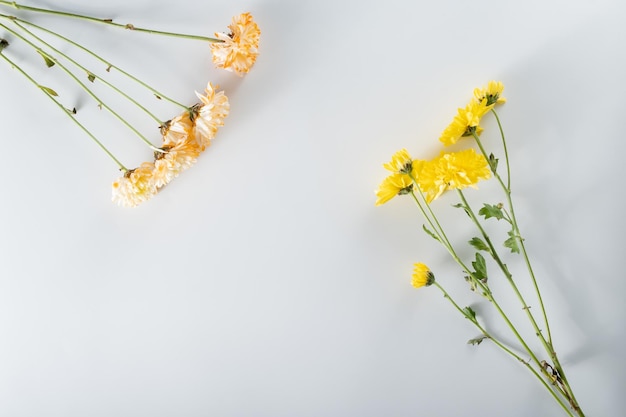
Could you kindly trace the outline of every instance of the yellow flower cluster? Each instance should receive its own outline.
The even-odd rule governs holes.
[[[478,181],[490,178],[491,174],[488,163],[484,156],[476,153],[473,148],[458,152],[442,153],[437,157],[429,161],[417,160],[412,160],[407,151],[403,149],[394,155],[391,161],[383,166],[394,172],[383,180],[376,193],[377,197],[376,205],[382,205],[398,195],[408,194],[413,191],[414,184],[418,185],[429,204],[448,190],[476,187]],[[403,169],[394,170],[399,162],[403,165]]]
[[[210,82],[203,95],[196,93],[201,102],[166,123],[161,128],[163,140],[161,152],[155,152],[155,162],[144,162],[137,168],[127,171],[124,175],[113,182],[112,189],[112,200],[121,206],[134,207],[152,197],[163,187],[183,171],[193,165],[202,151],[206,149],[214,138],[219,127],[223,126],[224,120],[229,114],[229,102],[223,91],[217,92]]]
[[[487,87],[483,88],[476,88],[474,91],[474,99],[467,104],[465,108],[459,108],[453,120],[450,124],[442,133],[439,139],[443,144],[447,146],[455,144],[462,137],[472,136],[474,133],[479,135],[483,129],[479,125],[481,118],[497,104],[505,102],[505,100],[501,95],[504,87],[501,82],[490,81]]]
[[[258,55],[258,50],[260,35],[260,30],[250,13],[244,13],[240,15],[233,17],[232,24],[228,26],[231,31],[229,34],[219,33],[215,33],[215,37],[224,42],[217,42],[210,45],[213,55],[213,61],[216,66],[233,72],[240,76],[248,72],[255,62]]]
[[[408,194],[414,191],[414,186],[418,186],[429,204],[448,190],[476,187],[477,181],[489,179],[491,175],[490,167],[484,155],[476,153],[475,149],[469,149],[457,152],[443,152],[431,161],[413,160],[405,148],[393,154],[391,161],[382,166],[393,174],[383,180],[376,192],[377,197],[376,205],[382,205],[398,195]],[[474,99],[463,109],[459,109],[453,121],[445,130],[440,139],[446,145],[455,144],[459,138],[480,132],[479,121],[494,105],[505,101],[501,94],[505,86],[500,82],[490,81],[486,87],[474,89]]]

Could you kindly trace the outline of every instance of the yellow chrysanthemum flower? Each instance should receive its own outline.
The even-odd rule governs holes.
[[[376,192],[377,197],[376,206],[384,204],[396,196],[406,194],[412,190],[413,182],[409,175],[396,173],[385,178]]]
[[[502,97],[502,93],[504,89],[503,82],[489,81],[487,87],[481,88],[477,88],[473,91],[477,102],[481,102],[486,99],[488,106],[492,105],[499,104],[506,102],[506,98]]]
[[[487,161],[483,155],[476,153],[474,149],[468,149],[463,151],[450,153],[443,153],[438,157],[425,163],[420,172],[418,183],[425,196],[428,203],[432,202],[446,191],[456,189],[463,189],[467,187],[471,187],[475,188],[478,181],[487,179],[491,177],[491,172]]]
[[[228,99],[222,90],[216,93],[213,85],[209,82],[205,91],[205,96],[196,92],[197,97],[200,99],[201,103],[194,107],[194,126],[193,135],[201,151],[204,151],[206,147],[210,145],[210,141],[213,140],[217,132],[218,128],[224,125],[224,119],[228,116],[230,107]]]
[[[232,23],[229,27],[231,31],[228,35],[221,33],[215,33],[215,36],[223,42],[217,42],[210,45],[213,55],[213,61],[216,66],[234,72],[240,76],[248,72],[255,62],[258,55],[258,48],[260,36],[260,30],[250,13],[244,13],[233,18]]]
[[[482,130],[479,125],[481,119],[494,105],[487,105],[487,98],[479,102],[473,100],[464,108],[459,108],[456,115],[451,123],[442,133],[439,139],[446,146],[455,144],[461,137],[470,136],[474,133],[479,134]]]
[[[412,287],[419,288],[425,286],[431,286],[435,281],[435,277],[431,270],[425,264],[421,263],[415,263],[414,266],[414,271],[412,275]]]
[[[383,164],[383,167],[393,173],[404,174],[410,174],[413,178],[417,178],[422,165],[424,161],[418,160],[413,160],[410,155],[406,149],[402,149],[394,154],[390,162]]]
[[[112,201],[121,206],[134,207],[155,195],[157,191],[153,178],[154,163],[144,162],[141,166],[135,169],[127,171],[124,175],[112,183]]]

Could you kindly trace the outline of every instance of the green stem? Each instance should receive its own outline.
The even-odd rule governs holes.
[[[559,373],[563,381],[564,389],[564,394],[569,400],[571,405],[580,417],[584,416],[566,377],[553,345],[550,327],[545,307],[533,268],[532,267],[518,224],[515,213],[511,195],[511,189],[505,185],[502,179],[493,166],[490,165],[492,172],[496,178],[504,192],[510,212],[510,218],[514,233],[519,243],[526,266],[532,281],[536,296],[539,302],[541,311],[546,328],[547,340],[539,329],[536,322],[513,280],[508,279],[523,304],[537,335],[541,342],[545,350],[551,358],[555,368]],[[472,134],[484,157],[489,160],[488,156],[478,135],[474,133]],[[505,143],[505,137],[501,128],[502,138]],[[499,118],[497,123],[500,125]]]
[[[215,38],[197,35],[184,34],[136,27],[131,24],[124,24],[114,23],[112,19],[105,19],[72,13],[34,7],[23,5],[10,1],[0,0],[0,5],[4,5],[14,7],[15,9],[47,14],[90,21],[104,24],[134,31],[168,36],[180,38],[199,40],[213,43],[224,42]]]
[[[501,122],[497,113],[493,107],[491,111],[493,113],[496,119],[499,129],[501,135],[506,164],[507,172],[507,189],[510,190],[511,188],[510,182],[511,180],[510,165],[508,151],[505,136]]]
[[[509,208],[513,231],[520,245],[521,251],[528,271],[534,286],[535,293],[539,302],[546,330],[548,343],[552,347],[552,339],[551,332],[544,303],[539,288],[536,277],[529,258],[518,224],[515,214],[511,194],[511,189],[505,185],[500,176],[493,168],[492,172],[501,186],[506,197],[508,206]],[[488,156],[479,137],[474,133],[474,137],[484,157],[488,159]],[[551,348],[549,352],[549,353],[555,349]]]
[[[159,99],[163,99],[185,110],[189,110],[189,107],[184,105],[162,93],[141,80],[120,68],[114,65],[89,49],[78,43],[66,37],[46,28],[13,16],[2,15],[2,16],[17,22],[28,25],[56,37],[70,44],[87,53],[101,62],[106,65],[107,72],[109,72],[112,68],[150,91]]]
[[[122,171],[126,172],[129,170],[95,137],[84,125],[83,125],[70,114],[65,107],[61,104],[47,91],[19,66],[14,62],[4,55],[4,53],[0,53],[0,56],[29,80],[33,84],[42,91],[67,115],[110,157],[119,167]]]
[[[0,23],[0,27],[2,27],[35,49],[40,54],[46,57],[54,62],[76,82],[95,100],[132,131],[150,147],[153,151],[161,152],[162,150],[154,145],[142,134],[126,120],[105,103],[82,82],[66,67],[48,53],[18,33],[5,25]]]
[[[100,77],[96,77],[92,72],[66,54],[55,48],[42,39],[31,32],[18,22],[14,21],[15,24],[22,30],[33,38],[59,55],[63,57],[80,69],[84,71],[88,76],[93,77],[115,91],[137,106],[161,126],[164,122],[151,112],[144,106],[114,85]],[[7,17],[4,15],[0,14],[0,17]]]
[[[573,415],[567,406],[541,375],[537,371],[530,363],[522,358],[488,332],[486,330],[475,318],[468,317],[468,314],[463,310],[440,284],[436,280],[433,284],[443,293],[444,297],[448,299],[453,306],[458,311],[466,318],[472,322],[480,331],[484,336],[492,341],[502,350],[523,364],[541,383],[545,387],[555,400],[564,410],[568,415],[573,417]]]

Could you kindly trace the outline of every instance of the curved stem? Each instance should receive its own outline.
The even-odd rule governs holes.
[[[444,297],[448,299],[455,309],[474,324],[484,336],[493,342],[502,350],[520,362],[536,377],[568,415],[573,417],[573,415],[567,406],[545,380],[530,363],[522,358],[484,329],[480,323],[474,318],[468,317],[468,315],[455,301],[439,283],[436,280],[433,284],[443,293]]]
[[[13,16],[1,15],[8,19],[28,25],[56,37],[70,44],[87,53],[101,62],[106,65],[106,71],[108,72],[112,69],[116,70],[123,75],[136,82],[154,94],[159,99],[163,99],[185,110],[189,110],[189,107],[184,105],[162,93],[149,85],[143,81],[111,63],[89,49],[78,43],[66,37],[46,28]]]
[[[13,7],[16,9],[65,17],[91,21],[134,31],[168,36],[180,38],[199,40],[213,43],[224,42],[215,38],[197,35],[184,34],[137,27],[129,23],[125,24],[114,23],[112,19],[106,19],[55,10],[33,7],[19,4],[15,2],[0,0],[0,4]]]
[[[83,125],[70,114],[65,107],[61,104],[45,89],[39,84],[27,73],[19,66],[2,53],[0,53],[0,56],[23,75],[40,90],[42,91],[66,114],[95,142],[119,167],[122,171],[126,172],[129,170],[95,137],[84,125]]]
[[[97,77],[89,70],[66,54],[62,52],[31,32],[18,22],[14,21],[15,24],[22,30],[45,46],[66,59],[77,67],[85,72],[88,76],[93,77],[93,80],[98,80],[121,95],[134,104],[154,120],[161,126],[164,122],[161,120],[146,108],[134,99],[114,85],[110,83],[101,77]],[[4,15],[0,14],[0,17],[7,17]]]
[[[5,25],[0,23],[0,27],[2,27],[35,49],[36,51],[54,62],[76,82],[95,100],[126,126],[148,145],[152,150],[161,152],[162,150],[153,145],[151,142],[125,119],[105,103],[82,82],[66,67],[48,53],[18,33]]]

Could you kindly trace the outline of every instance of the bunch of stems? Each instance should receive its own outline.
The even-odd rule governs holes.
[[[504,131],[499,117],[495,110],[491,109],[498,125],[502,141],[505,159],[507,176],[505,182],[497,171],[497,162],[492,155],[488,154],[480,138],[476,133],[472,135],[482,154],[489,163],[490,169],[505,196],[506,204],[498,204],[503,219],[511,226],[513,239],[522,256],[533,286],[535,296],[540,310],[542,329],[512,275],[482,224],[477,214],[468,202],[462,190],[456,189],[460,203],[455,206],[464,210],[476,227],[486,245],[483,249],[493,260],[512,289],[544,351],[546,359],[541,359],[541,355],[532,350],[527,340],[512,322],[507,313],[491,290],[485,274],[476,273],[476,267],[472,268],[461,259],[418,184],[417,179],[411,176],[414,185],[411,189],[410,194],[429,226],[428,233],[444,246],[453,259],[462,269],[472,289],[481,295],[492,305],[508,327],[519,345],[517,349],[507,345],[495,335],[487,330],[478,320],[474,311],[469,307],[462,308],[438,281],[433,282],[459,313],[469,320],[481,332],[481,337],[467,342],[473,344],[479,344],[486,339],[490,340],[499,348],[524,366],[533,376],[537,378],[568,416],[585,416],[575,396],[556,352],[544,303],[517,220],[511,195],[511,179],[509,158]],[[530,360],[525,360],[523,356],[528,356]]]
[[[106,72],[116,71],[145,89],[158,100],[164,100],[185,111],[191,111],[191,106],[187,106],[167,95],[116,65],[77,41],[48,28],[21,17],[0,13],[0,28],[16,40],[27,46],[41,56],[48,67],[57,67],[69,77],[95,101],[99,107],[109,112],[147,146],[152,152],[164,152],[161,148],[155,145],[118,111],[114,109],[94,91],[91,85],[96,82],[100,82],[139,109],[155,122],[158,127],[164,127],[167,122],[158,117],[143,104],[103,77],[98,75],[98,71],[88,68],[46,40],[41,35],[45,35],[66,43],[77,50],[83,51],[102,63]],[[38,82],[32,74],[7,55],[7,51],[13,48],[6,39],[0,39],[0,57],[46,95],[50,99],[115,162],[122,172],[130,171],[86,126],[77,119],[75,107],[62,104],[58,94],[55,90]],[[68,18],[78,19],[138,32],[217,43],[222,41],[216,38],[203,36],[162,31],[138,27],[131,24],[122,24],[106,18],[100,18],[61,11],[28,6],[5,0],[0,0],[0,6],[5,6],[22,11]]]

